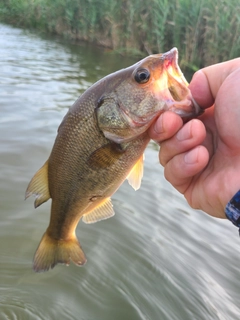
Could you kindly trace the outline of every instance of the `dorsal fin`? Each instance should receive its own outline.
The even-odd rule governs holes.
[[[129,183],[134,189],[135,190],[139,189],[141,184],[141,180],[143,176],[143,164],[144,156],[142,153],[142,155],[136,163],[130,172],[127,178]]]
[[[31,180],[27,188],[25,195],[25,199],[26,199],[32,195],[36,195],[36,198],[34,203],[35,207],[35,208],[39,206],[43,203],[47,201],[50,197],[49,189],[48,184],[48,161],[46,161],[44,165],[38,170]]]
[[[83,215],[82,220],[84,222],[89,224],[90,223],[94,223],[102,220],[107,219],[115,215],[111,201],[111,199],[110,198],[106,198],[101,204],[92,211]]]

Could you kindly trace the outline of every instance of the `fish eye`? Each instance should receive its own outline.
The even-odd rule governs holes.
[[[149,78],[150,78],[150,74],[149,70],[145,69],[139,69],[135,74],[134,78],[136,81],[137,82],[140,84],[142,84],[148,82]]]

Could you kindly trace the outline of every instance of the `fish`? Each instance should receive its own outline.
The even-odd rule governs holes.
[[[35,254],[33,262],[33,268],[35,272],[43,272],[53,268],[57,264],[69,265],[71,260],[77,266],[85,265],[87,259],[76,236],[76,228],[80,220],[88,224],[110,218],[115,215],[111,197],[125,180],[136,190],[140,187],[143,171],[143,153],[150,140],[147,131],[151,125],[162,112],[169,110],[178,114],[184,119],[189,119],[200,115],[203,111],[194,100],[188,87],[188,83],[178,65],[178,51],[176,47],[165,53],[150,55],[131,66],[108,75],[95,83],[83,93],[69,109],[59,127],[56,139],[49,157],[43,166],[34,175],[27,188],[25,198],[35,195],[34,207],[36,208],[51,198],[51,212],[49,225],[40,242]]]

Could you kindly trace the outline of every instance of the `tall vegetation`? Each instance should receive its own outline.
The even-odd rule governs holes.
[[[181,59],[180,63],[193,69],[221,61],[240,56],[240,4],[239,0],[130,0],[0,0],[0,18],[13,23],[36,28],[53,33],[60,34],[72,39],[89,41],[109,47],[117,51],[147,54],[166,51],[175,45],[181,52]]]

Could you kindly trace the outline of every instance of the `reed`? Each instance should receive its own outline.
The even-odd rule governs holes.
[[[78,40],[84,40],[105,46],[122,53],[132,53],[143,55],[166,51],[174,46],[178,47],[181,53],[180,66],[187,67],[193,70],[214,63],[240,56],[240,4],[239,0],[156,0],[103,0],[1,0],[0,5],[0,20],[20,25],[62,35],[67,38]]]

